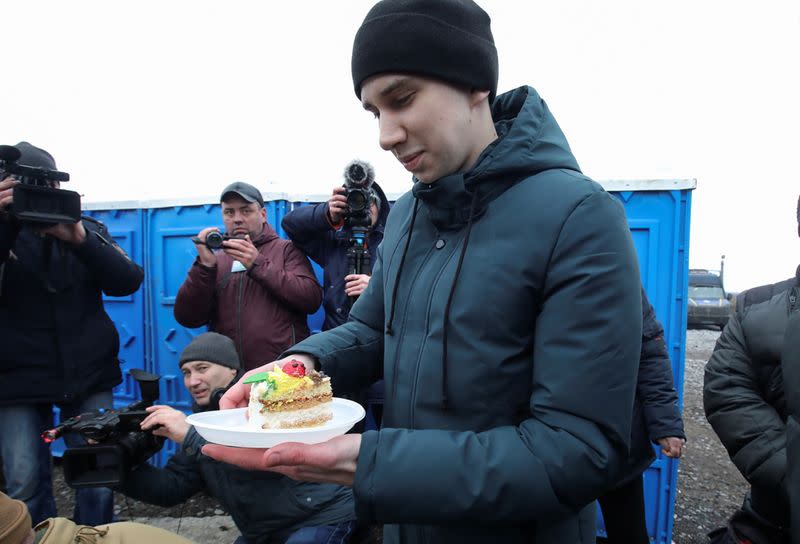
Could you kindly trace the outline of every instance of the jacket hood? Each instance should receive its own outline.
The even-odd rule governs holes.
[[[480,216],[488,203],[520,180],[550,169],[565,169],[581,172],[578,164],[572,153],[565,137],[545,102],[532,87],[524,86],[498,96],[491,107],[498,138],[484,150],[472,168],[465,172],[451,174],[429,184],[415,180],[413,191],[414,196],[426,203],[433,222],[440,228],[456,228],[466,223],[469,216],[474,191],[478,192],[473,219]]]
[[[390,209],[390,203],[383,190],[377,182],[373,182],[371,188],[375,190],[380,200],[381,204],[378,219],[373,229],[380,232],[383,232]]]
[[[255,246],[258,247],[279,237],[273,227],[266,220],[263,225],[265,225],[260,235],[256,239],[252,241]]]

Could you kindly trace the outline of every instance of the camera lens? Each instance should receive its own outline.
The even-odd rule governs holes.
[[[214,231],[207,234],[205,242],[208,248],[213,249],[218,249],[222,247],[223,241],[223,237],[221,233]]]
[[[366,191],[359,189],[350,189],[347,194],[347,204],[351,213],[354,212],[359,212],[366,209],[368,198]]]

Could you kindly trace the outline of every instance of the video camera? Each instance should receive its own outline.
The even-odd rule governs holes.
[[[139,384],[142,399],[120,409],[88,412],[69,419],[53,429],[45,431],[41,436],[45,442],[50,443],[68,433],[76,433],[97,443],[82,447],[70,448],[65,451],[62,460],[66,483],[73,488],[117,486],[123,482],[130,471],[160,450],[165,440],[139,428],[140,424],[148,414],[145,409],[153,404],[158,395],[158,382],[160,376],[137,369],[130,369],[131,373]]]
[[[345,168],[344,173],[347,209],[344,218],[344,225],[350,229],[349,246],[346,253],[348,261],[348,274],[370,274],[370,258],[367,245],[367,236],[372,223],[370,214],[372,194],[371,187],[374,181],[374,168],[366,161],[353,160]],[[349,297],[353,300],[358,297]]]
[[[0,180],[10,176],[21,182],[13,188],[13,202],[10,212],[20,221],[50,225],[60,223],[75,223],[81,219],[80,195],[76,192],[58,189],[52,186],[57,182],[69,181],[69,174],[55,170],[18,164],[21,153],[17,147],[0,145]]]
[[[353,160],[346,166],[344,174],[346,193],[347,210],[344,217],[345,226],[370,228],[371,224],[370,212],[371,194],[371,187],[374,181],[374,168],[366,161]]]

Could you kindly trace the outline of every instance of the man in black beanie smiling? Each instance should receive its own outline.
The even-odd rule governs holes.
[[[361,102],[378,120],[380,146],[394,155],[413,176],[413,189],[398,199],[389,216],[371,282],[352,309],[347,323],[302,341],[284,353],[278,365],[292,357],[330,374],[334,391],[355,389],[383,376],[387,393],[381,430],[341,436],[319,445],[281,444],[266,452],[206,445],[204,454],[246,467],[274,471],[302,479],[353,485],[359,521],[384,523],[384,542],[587,544],[595,542],[594,500],[614,483],[627,456],[642,329],[640,282],[636,255],[623,209],[617,200],[583,174],[547,105],[530,86],[497,95],[498,63],[488,15],[470,0],[383,0],[371,8],[354,39],[352,62],[353,89]],[[250,387],[240,381],[221,400],[222,409],[246,405]]]

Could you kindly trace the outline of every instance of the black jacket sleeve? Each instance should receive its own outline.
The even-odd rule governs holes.
[[[787,423],[787,454],[789,459],[795,460],[800,459],[800,311],[795,311],[790,318],[785,334],[782,355],[782,365],[784,381],[784,394],[787,401],[788,414]],[[796,462],[788,463],[786,481],[789,496],[790,512],[790,524],[794,544],[800,542],[800,463]]]
[[[14,246],[20,228],[18,223],[4,220],[0,217],[0,265],[8,259],[10,252]]]
[[[786,427],[779,413],[761,395],[755,368],[749,353],[742,325],[742,314],[737,309],[720,336],[710,359],[705,367],[703,399],[706,417],[728,452],[731,459],[743,476],[753,485],[768,489],[783,489],[787,463],[786,450]]]
[[[143,464],[131,472],[125,481],[117,490],[134,499],[164,507],[169,507],[183,502],[206,487],[196,456],[204,443],[194,429],[190,429],[179,452],[171,458],[162,470],[149,464]]]
[[[303,206],[293,210],[284,217],[281,223],[283,229],[294,244],[302,250],[312,259],[321,266],[326,266],[326,250],[331,241],[329,234],[334,231],[327,218],[327,202],[315,205]]]
[[[91,272],[104,293],[109,296],[125,296],[134,293],[141,285],[144,275],[143,269],[131,260],[119,246],[114,241],[104,224],[88,219],[84,219],[83,224],[86,231],[86,238],[84,242],[72,247],[73,251]]]
[[[647,427],[649,439],[654,442],[660,438],[671,437],[685,438],[682,418],[678,405],[678,396],[675,389],[671,365],[663,334],[663,327],[657,319],[653,308],[642,288],[643,327],[641,352],[637,385],[637,392],[642,404],[643,413]]]

